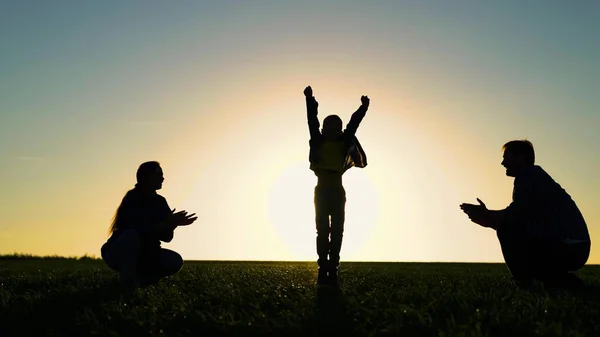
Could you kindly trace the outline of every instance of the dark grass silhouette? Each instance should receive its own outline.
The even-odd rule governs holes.
[[[41,255],[37,255],[21,253],[13,253],[11,254],[0,255],[0,260],[60,260],[100,260],[100,258],[93,255],[73,256],[48,255],[43,256]]]
[[[526,290],[514,286],[504,264],[416,263],[345,263],[340,273],[340,288],[315,286],[316,269],[314,262],[202,262],[187,261],[180,273],[162,280],[155,286],[139,289],[132,299],[124,302],[115,286],[114,273],[98,260],[57,260],[0,260],[0,336],[190,336],[329,336],[333,332],[347,336],[371,335],[378,336],[416,335],[423,336],[455,335],[484,336],[592,336],[600,334],[600,266],[586,266],[578,274],[587,284],[586,288],[576,291],[538,288]]]

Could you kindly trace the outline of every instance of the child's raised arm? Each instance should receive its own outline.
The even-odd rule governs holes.
[[[305,88],[304,93],[306,100],[307,114],[307,118],[310,135],[310,139],[315,139],[321,135],[319,129],[320,125],[319,121],[317,117],[318,113],[318,103],[314,97],[313,98],[312,88],[309,86]]]
[[[358,110],[353,113],[344,133],[348,135],[354,135],[356,132],[362,120],[365,116],[368,109],[370,103],[370,99],[366,96],[362,96],[361,101],[362,105],[358,109]]]

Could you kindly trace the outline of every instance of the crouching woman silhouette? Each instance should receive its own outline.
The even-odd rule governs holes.
[[[164,197],[155,192],[162,187],[164,179],[162,169],[158,162],[150,161],[140,165],[136,173],[137,183],[134,188],[127,192],[117,210],[110,228],[110,237],[101,249],[101,256],[108,267],[118,272],[119,281],[125,289],[132,290],[137,286],[142,286],[154,284],[164,277],[177,273],[183,265],[183,259],[179,254],[171,250],[161,248],[161,241],[169,242],[173,239],[175,227],[189,225],[197,219],[194,214],[188,214],[184,210],[175,213],[175,209],[171,210]]]

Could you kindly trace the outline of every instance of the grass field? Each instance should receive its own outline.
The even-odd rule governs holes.
[[[187,262],[181,272],[155,286],[141,289],[131,301],[123,301],[113,287],[114,274],[98,260],[88,259],[8,260],[0,260],[0,336],[307,336],[600,336],[600,266],[587,266],[578,274],[589,284],[585,289],[576,291],[537,289],[527,291],[512,286],[507,270],[500,264],[344,263],[340,274],[341,284],[339,290],[316,286],[316,263],[280,262]]]

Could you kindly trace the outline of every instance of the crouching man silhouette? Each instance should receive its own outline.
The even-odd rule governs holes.
[[[502,164],[506,169],[506,176],[514,177],[513,202],[504,210],[488,210],[484,203],[478,199],[479,205],[462,203],[460,207],[474,223],[496,230],[505,262],[517,284],[528,287],[536,280],[550,286],[577,287],[583,284],[582,280],[572,273],[585,265],[589,256],[591,241],[585,220],[573,199],[544,169],[535,164],[535,155],[532,143],[526,140],[513,140],[503,146],[504,153]]]

